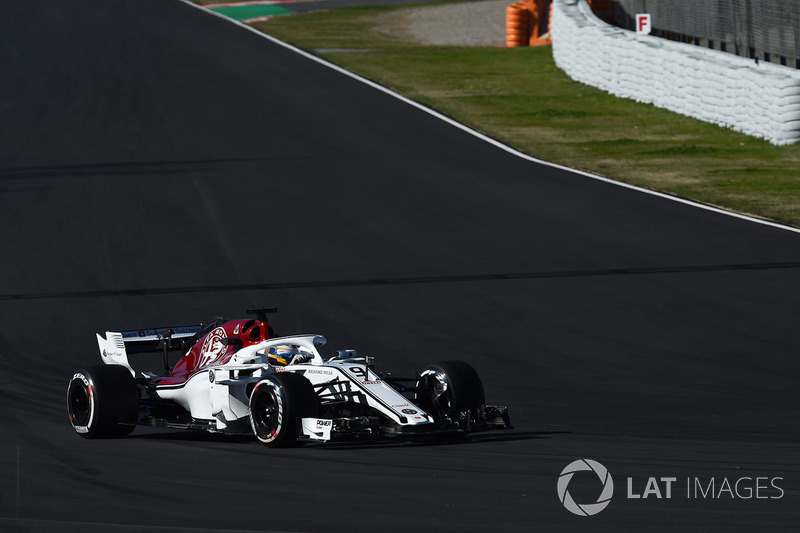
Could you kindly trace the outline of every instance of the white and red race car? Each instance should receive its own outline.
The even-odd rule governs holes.
[[[205,430],[229,434],[253,434],[268,447],[288,447],[300,442],[449,433],[454,434],[511,427],[507,408],[485,405],[483,384],[475,370],[463,361],[443,361],[424,368],[415,378],[397,378],[375,371],[373,357],[359,357],[355,350],[340,350],[326,360],[317,349],[327,341],[320,335],[275,336],[265,316],[275,308],[248,309],[255,318],[232,320],[217,319],[211,324],[112,332],[96,336],[104,365],[89,366],[74,373],[67,388],[67,409],[74,431],[86,438],[122,437],[131,433],[136,425]],[[128,354],[163,352],[164,373],[138,372],[129,363]],[[184,354],[174,367],[169,367],[169,353],[177,350]]]

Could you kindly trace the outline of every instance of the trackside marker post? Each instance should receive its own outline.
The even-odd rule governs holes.
[[[648,35],[651,33],[651,19],[650,14],[636,14],[636,30],[637,34],[641,34]]]

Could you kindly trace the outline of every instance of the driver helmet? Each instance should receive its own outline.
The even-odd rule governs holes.
[[[267,353],[268,361],[271,365],[278,366],[285,366],[291,363],[296,355],[300,354],[299,350],[296,346],[286,345],[280,345],[276,346],[273,346],[269,348]]]

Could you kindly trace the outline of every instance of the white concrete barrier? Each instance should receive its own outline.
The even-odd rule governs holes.
[[[626,31],[604,23],[594,15],[585,0],[554,0],[551,24],[553,58],[557,65],[575,80],[597,87],[617,96],[629,98],[765,139],[776,145],[788,145],[800,140],[800,71],[764,62],[760,63],[731,54]]]

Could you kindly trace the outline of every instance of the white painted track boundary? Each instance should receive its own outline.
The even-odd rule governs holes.
[[[398,99],[469,134],[522,159],[538,164],[561,170],[610,184],[697,208],[755,223],[800,234],[800,229],[770,221],[737,213],[676,196],[617,181],[598,175],[549,162],[539,159],[519,151],[497,140],[487,136],[437,111],[404,96],[390,89],[319,57],[256,29],[248,25],[207,9],[188,0],[177,0],[183,3],[239,26],[271,42],[327,67]]]

